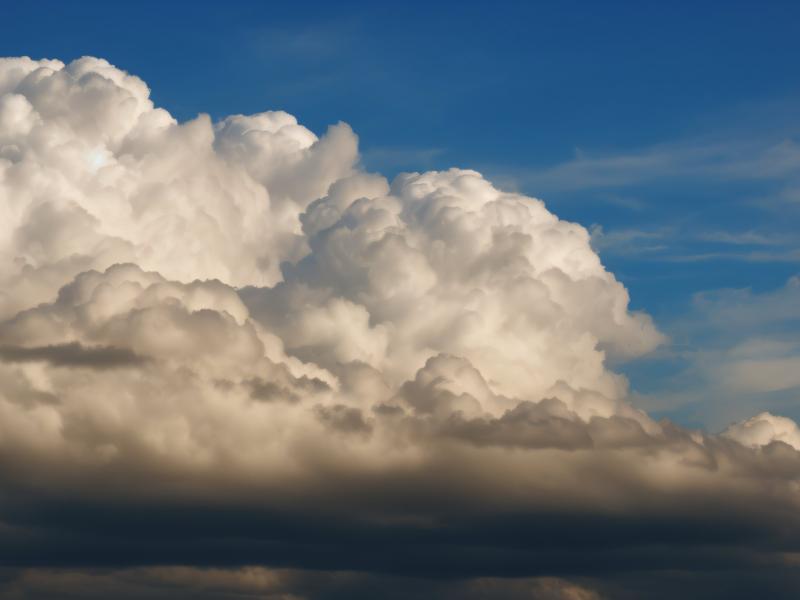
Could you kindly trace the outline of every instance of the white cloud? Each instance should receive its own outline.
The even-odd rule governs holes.
[[[774,415],[768,412],[763,412],[744,421],[732,425],[722,434],[728,437],[749,446],[763,446],[776,441],[783,442],[800,451],[800,429],[794,421],[787,418]]]
[[[298,216],[309,202],[325,192],[330,184],[351,172],[357,159],[356,138],[346,125],[334,126],[321,140],[286,113],[265,113],[248,117],[233,116],[214,126],[206,115],[179,125],[165,110],[153,107],[146,84],[99,59],[85,58],[66,65],[57,62],[4,59],[0,64],[4,92],[0,106],[0,157],[0,219],[5,224],[0,231],[0,316],[9,316],[26,305],[49,300],[60,287],[86,268],[104,269],[117,262],[133,262],[179,280],[217,278],[233,285],[268,285],[280,280],[279,264],[304,252]]]

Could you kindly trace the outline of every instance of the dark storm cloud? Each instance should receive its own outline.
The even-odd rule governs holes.
[[[166,566],[154,568],[71,570],[45,569],[7,570],[0,574],[0,591],[8,598],[42,600],[69,598],[102,599],[110,597],[125,599],[143,598],[168,599],[229,600],[247,598],[266,600],[306,599],[313,600],[345,600],[429,598],[433,600],[623,600],[693,598],[712,600],[741,600],[765,597],[778,600],[789,600],[796,597],[797,575],[788,569],[765,568],[739,577],[731,577],[731,571],[654,573],[599,579],[589,577],[564,579],[552,577],[536,578],[475,578],[462,580],[412,578],[353,572],[305,571],[251,567],[231,569]]]
[[[799,582],[792,556],[800,552],[800,526],[794,489],[782,483],[800,476],[800,453],[779,442],[756,451],[722,439],[706,438],[701,446],[687,432],[673,427],[660,440],[602,449],[497,450],[500,461],[491,461],[468,440],[429,439],[425,444],[432,459],[411,471],[357,472],[343,464],[318,465],[314,479],[265,487],[215,476],[214,481],[175,481],[167,487],[130,493],[134,479],[121,488],[111,469],[69,478],[74,489],[54,498],[41,495],[39,481],[26,479],[11,487],[13,465],[5,465],[0,558],[4,563],[77,569],[184,564],[203,568],[266,565],[316,572],[355,572],[363,574],[348,586],[326,585],[308,591],[308,598],[368,598],[381,586],[403,598],[398,589],[432,598],[483,597],[524,597],[527,588],[514,578],[557,577],[585,582],[611,598],[635,598],[648,580],[666,582],[647,597],[668,598],[681,587],[668,584],[674,576],[686,586],[680,597],[705,598],[743,598],[760,586],[776,598],[789,598]],[[650,479],[637,470],[662,469],[651,457],[672,452],[679,460],[668,468],[681,478],[665,485],[666,471]],[[500,578],[493,586],[476,582],[476,578]],[[720,476],[724,465],[733,465],[732,477]],[[558,471],[579,474],[559,482]],[[296,580],[292,592],[304,589]]]
[[[486,578],[458,581],[435,580],[385,576],[356,572],[305,571],[251,567],[235,569],[201,569],[179,566],[167,566],[158,568],[104,569],[69,571],[55,569],[13,570],[0,575],[0,589],[10,597],[44,599],[76,596],[89,599],[104,598],[111,594],[115,598],[189,598],[226,600],[236,598],[258,598],[262,600],[312,599],[333,600],[372,598],[389,599],[427,598],[446,600],[477,600],[481,598],[504,600],[599,600],[597,594],[580,583],[551,578],[505,580]]]

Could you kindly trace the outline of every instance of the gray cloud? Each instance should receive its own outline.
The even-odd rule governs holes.
[[[331,406],[317,406],[315,412],[320,421],[333,430],[344,433],[365,434],[371,433],[372,427],[365,418],[360,409],[338,404]]]
[[[128,349],[109,346],[85,347],[76,341],[71,343],[34,347],[30,347],[7,345],[0,346],[0,361],[11,362],[29,362],[44,361],[55,366],[68,367],[80,367],[102,369],[140,365],[145,362],[146,358],[139,356]]]

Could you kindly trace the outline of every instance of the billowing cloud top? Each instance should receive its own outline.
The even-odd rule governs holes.
[[[13,545],[21,562],[95,564],[110,552],[119,563],[144,564],[166,530],[174,549],[155,562],[208,564],[228,537],[244,536],[245,521],[256,533],[226,554],[225,563],[271,562],[302,567],[387,570],[360,547],[332,555],[319,549],[337,536],[333,522],[349,523],[353,545],[385,545],[399,530],[425,532],[433,545],[460,538],[466,574],[536,574],[526,561],[548,546],[539,540],[529,548],[507,530],[507,519],[517,514],[522,537],[550,522],[566,526],[578,519],[599,535],[608,522],[618,525],[624,550],[638,545],[631,523],[656,523],[648,543],[661,544],[659,524],[711,516],[721,528],[734,516],[741,527],[774,532],[774,510],[796,508],[800,437],[793,421],[764,413],[715,437],[654,421],[628,403],[626,381],[606,367],[606,359],[639,357],[664,341],[647,315],[628,311],[628,292],[601,264],[583,227],[558,219],[537,199],[499,191],[474,170],[401,174],[392,183],[359,167],[356,135],[341,123],[319,138],[283,111],[231,116],[215,124],[205,115],[181,124],[151,102],[145,83],[97,58],[71,62],[0,59],[0,447],[5,551]],[[390,570],[419,574],[424,557],[458,573],[456,554],[443,552],[438,560],[409,539]],[[115,514],[113,542],[101,536],[81,508],[95,505]],[[129,529],[128,515],[144,507],[153,512],[152,538]],[[73,532],[82,531],[84,553],[69,560]],[[764,480],[771,486],[770,509],[756,510]],[[490,541],[501,546],[509,535],[503,555],[481,550]],[[722,516],[703,504],[727,497]],[[205,541],[187,553],[197,526]],[[53,538],[30,533],[47,522]],[[264,538],[278,518],[291,523]],[[174,519],[178,507],[193,509]]]

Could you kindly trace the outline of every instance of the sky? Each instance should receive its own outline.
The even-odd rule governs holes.
[[[75,597],[344,598],[381,597],[579,599],[661,597],[796,597],[800,421],[800,44],[797,3],[515,2],[416,3],[122,2],[3,3],[0,57],[31,57],[0,62],[0,592],[10,598],[55,598],[67,587]]]
[[[621,366],[642,396],[669,395],[670,403],[643,401],[647,408],[684,423],[720,428],[762,406],[800,417],[793,398],[798,390],[751,390],[734,398],[691,369],[696,357],[682,355],[686,345],[711,353],[732,342],[719,331],[706,331],[703,338],[686,339],[685,323],[697,318],[694,295],[724,288],[771,294],[799,272],[798,212],[800,151],[797,147],[800,83],[793,73],[800,51],[795,29],[797,4],[776,2],[757,9],[749,2],[668,5],[660,2],[470,3],[453,4],[306,3],[301,7],[262,2],[214,3],[46,3],[8,5],[8,26],[0,43],[1,54],[65,58],[98,55],[148,81],[155,102],[183,121],[207,112],[213,119],[271,109],[287,110],[315,133],[344,120],[359,134],[362,165],[391,177],[399,172],[458,167],[476,169],[500,186],[542,199],[557,215],[591,228],[604,263],[630,290],[632,306],[650,313],[675,344],[646,361]]]

